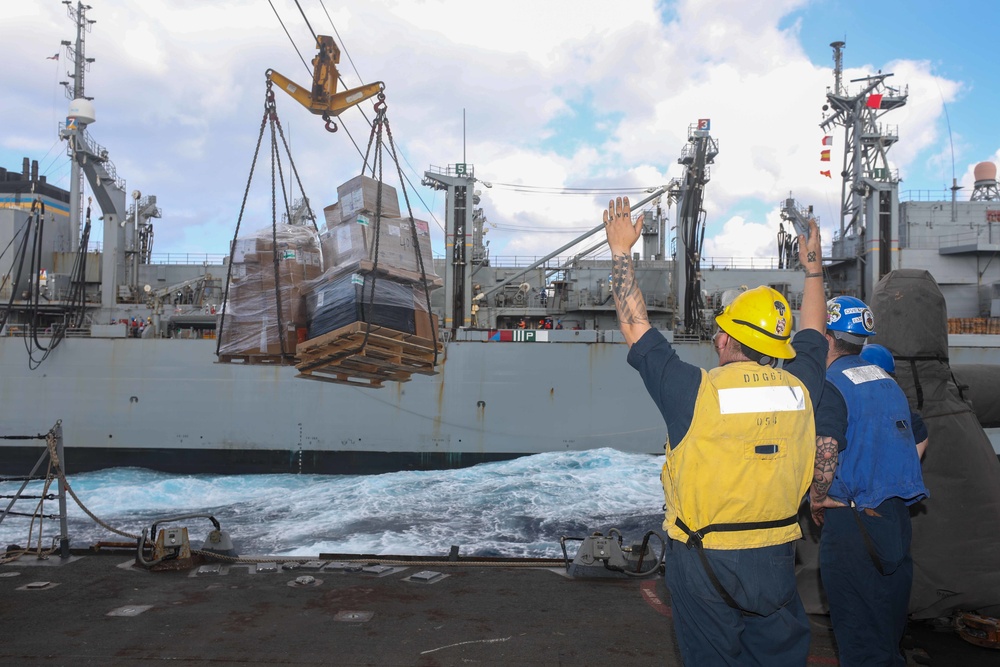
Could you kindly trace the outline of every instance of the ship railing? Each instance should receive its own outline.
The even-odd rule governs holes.
[[[564,303],[567,310],[586,309],[603,306],[609,309],[614,309],[615,305],[610,293],[599,291],[582,290],[578,292],[571,292]],[[674,298],[672,294],[665,292],[648,291],[643,293],[646,308],[655,308],[660,309],[674,307]]]
[[[775,270],[780,268],[778,257],[705,257],[701,259],[700,267],[703,271],[710,270]]]
[[[115,166],[108,156],[109,155],[107,149],[93,139],[88,131],[85,129],[77,135],[82,139],[83,146],[87,152],[99,160],[103,164],[103,169],[118,189],[125,191],[125,181],[117,173]],[[71,131],[67,130],[66,123],[60,123],[60,136],[64,136]]]
[[[467,163],[458,163],[448,165],[444,167],[432,165],[426,170],[432,173],[450,176],[459,176],[474,177],[474,165]]]
[[[43,337],[50,337],[53,333],[51,326],[34,332],[30,324],[8,324],[0,331],[0,335],[8,337],[24,337],[36,335]],[[91,336],[91,329],[88,327],[70,328],[64,330],[65,337],[73,337],[82,338]]]
[[[994,244],[1000,242],[1000,230],[994,234],[992,227],[980,226],[976,229],[956,234],[942,235],[936,239],[938,248],[947,248],[985,243]]]
[[[8,476],[0,477],[0,482],[21,482],[20,487],[13,494],[0,494],[0,498],[9,501],[0,513],[0,522],[9,517],[29,518],[33,523],[36,519],[59,519],[60,533],[58,537],[52,539],[52,548],[41,549],[41,537],[38,538],[39,549],[34,554],[43,557],[58,550],[61,558],[70,558],[70,546],[65,481],[64,475],[65,457],[61,421],[57,421],[47,434],[27,435],[0,435],[0,440],[30,441],[39,440],[45,443],[41,454],[29,473],[23,476]],[[34,495],[24,494],[30,482],[42,482],[46,485],[40,489],[48,490],[51,477],[55,477],[57,493]],[[40,513],[44,500],[57,500],[59,513],[46,515]],[[30,501],[36,508],[32,513],[13,511],[14,505],[20,501]],[[0,556],[0,562],[14,559],[28,552],[28,549],[12,552],[8,549],[6,553]],[[46,462],[50,463],[46,468],[48,472],[44,475],[38,474]]]
[[[65,330],[66,337],[75,338],[87,338],[91,337],[91,327],[82,327],[80,328],[70,328]]]
[[[186,265],[196,265],[200,266],[208,264],[213,265],[222,265],[226,257],[226,254],[200,253],[151,253],[149,264]]]
[[[937,202],[950,201],[951,195],[949,191],[944,188],[939,190],[910,190],[904,191],[899,194],[899,200],[901,203],[910,201],[921,202]]]
[[[779,259],[775,257],[703,257],[700,262],[700,267],[704,270],[758,269],[763,270],[779,269]],[[529,256],[513,255],[511,256],[492,256],[491,265],[497,268],[530,266],[543,258],[539,256]],[[540,268],[552,269],[564,267],[573,258],[573,256],[549,258]],[[587,262],[588,266],[601,261],[607,262],[610,268],[610,258],[598,257],[588,258]],[[640,260],[636,267],[641,269],[645,260]]]
[[[673,337],[673,343],[699,343],[703,338],[697,333],[678,332],[674,332]]]
[[[541,260],[545,256],[509,255],[492,255],[490,259],[491,266],[498,268],[516,268],[530,266]],[[537,268],[556,269],[561,268],[571,260],[573,256],[558,256],[549,259]]]

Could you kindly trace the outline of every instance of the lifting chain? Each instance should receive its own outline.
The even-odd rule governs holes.
[[[264,112],[261,120],[258,137],[238,217],[231,247],[231,254],[235,249],[246,207],[248,197],[266,128],[270,127],[272,240],[276,248],[277,220],[277,194],[278,190],[276,179],[280,179],[280,189],[286,214],[290,217],[290,207],[285,186],[285,178],[281,164],[278,139],[286,157],[293,176],[304,201],[308,203],[301,180],[294,162],[277,113],[272,80],[267,76],[264,106]],[[277,266],[275,266],[275,296],[280,332],[284,329],[281,319],[282,301]],[[220,353],[227,313],[225,307],[221,315],[217,333],[216,355]],[[224,294],[228,300],[232,277],[233,261],[228,263]],[[290,356],[286,351],[284,336],[278,335],[282,358]],[[313,227],[318,232],[316,221],[309,210]],[[273,261],[277,264],[277,253]]]

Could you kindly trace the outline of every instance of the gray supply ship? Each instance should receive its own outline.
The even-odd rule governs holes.
[[[20,172],[0,170],[0,246],[11,248],[0,257],[0,388],[4,434],[37,434],[61,419],[70,471],[132,465],[174,472],[250,472],[357,473],[457,467],[548,451],[575,451],[608,446],[628,452],[661,453],[666,429],[651,403],[634,398],[644,392],[637,374],[628,366],[609,288],[610,260],[592,257],[603,248],[601,225],[528,266],[497,266],[488,255],[474,165],[461,163],[427,169],[423,182],[446,193],[446,257],[433,259],[433,273],[444,278],[430,305],[439,317],[441,349],[435,373],[378,388],[301,380],[289,364],[219,363],[216,333],[232,257],[176,265],[153,262],[153,221],[162,215],[155,197],[128,190],[105,149],[87,131],[95,110],[83,91],[85,6],[78,5],[70,113],[60,130],[74,164],[70,193],[50,185],[27,157]],[[954,327],[948,346],[952,364],[994,364],[1000,355],[1000,264],[988,261],[1000,248],[1000,196],[994,166],[981,165],[970,201],[920,194],[901,198],[886,154],[898,138],[882,117],[907,103],[906,92],[886,86],[883,73],[864,80],[852,93],[841,84],[840,45],[835,44],[835,85],[828,94],[826,128],[841,127],[846,141],[841,221],[828,264],[829,292],[871,296],[874,284],[893,268],[920,267],[932,272],[945,295]],[[713,310],[740,286],[769,285],[785,293],[794,309],[800,301],[803,275],[797,264],[793,232],[780,232],[774,261],[703,259],[704,193],[719,146],[703,122],[691,125],[679,159],[685,173],[633,206],[647,213],[635,268],[653,326],[664,331],[684,359],[707,368],[717,361],[709,341]],[[21,471],[38,458],[38,448],[0,439],[0,468]],[[86,178],[104,220],[101,252],[88,252],[91,208],[82,204],[82,178]],[[812,214],[790,198],[782,206],[789,231]],[[307,202],[287,214],[284,224],[293,227],[310,219]],[[882,105],[873,109],[865,100],[877,93]]]

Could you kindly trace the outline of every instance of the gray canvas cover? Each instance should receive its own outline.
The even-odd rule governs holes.
[[[1000,615],[1000,492],[1000,463],[981,425],[1000,426],[1000,366],[973,366],[949,367],[946,304],[932,275],[922,270],[897,270],[882,278],[869,302],[874,312],[877,335],[871,340],[890,348],[896,359],[896,376],[912,407],[921,413],[929,430],[929,446],[922,464],[924,479],[932,497],[912,507],[914,580],[909,610],[915,619],[943,618],[958,610],[977,610],[992,616]],[[821,530],[811,522],[806,504],[799,514],[804,538],[797,543],[797,578],[799,592],[807,613],[824,614],[829,612],[817,561]]]
[[[944,298],[934,278],[925,270],[903,269],[888,273],[876,286],[869,304],[874,313],[877,334],[871,341],[886,346],[896,357],[896,375],[913,409],[920,411],[929,430],[929,445],[922,464],[925,484],[930,491],[930,498],[912,507],[914,578],[909,610],[915,619],[945,618],[957,610],[977,610],[993,616],[1000,611],[1000,463],[971,405],[963,397],[948,361],[947,313]],[[978,402],[986,403],[985,393]]]
[[[995,428],[1000,427],[1000,365],[952,365],[951,368],[964,398],[971,403],[980,424],[985,428]]]

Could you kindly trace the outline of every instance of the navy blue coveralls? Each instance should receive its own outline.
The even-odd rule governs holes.
[[[820,544],[820,573],[829,604],[841,665],[906,665],[899,645],[905,630],[913,572],[910,550],[911,528],[908,506],[928,496],[914,444],[927,438],[926,426],[910,410],[904,393],[890,376],[854,355],[837,358],[828,369],[828,383],[817,412],[817,434],[835,436],[841,450],[829,497],[847,503],[849,507],[826,509]],[[846,412],[846,432],[836,425],[845,423],[841,416]]]

